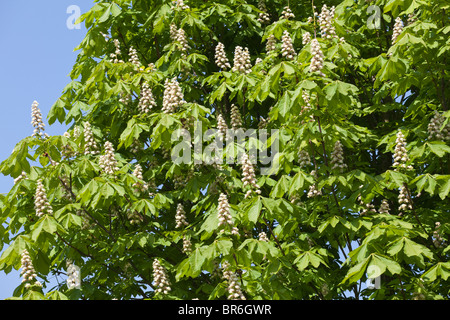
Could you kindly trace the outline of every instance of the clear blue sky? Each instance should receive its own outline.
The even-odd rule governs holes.
[[[33,129],[30,123],[31,119],[31,105],[35,99],[39,102],[48,134],[53,135],[63,134],[66,128],[57,124],[49,127],[46,118],[50,108],[61,94],[63,89],[70,80],[68,76],[75,61],[77,53],[72,50],[84,39],[86,31],[83,24],[80,29],[68,29],[67,21],[74,12],[67,13],[67,9],[72,5],[77,5],[81,10],[81,14],[87,11],[94,5],[93,0],[15,0],[13,1],[0,1],[0,37],[1,41],[0,60],[0,109],[2,113],[0,120],[0,161],[6,159],[20,140],[32,134]],[[0,299],[11,297],[14,290],[21,282],[19,271],[6,274],[0,270]],[[0,174],[0,193],[7,193],[13,185],[13,180]],[[0,247],[0,251],[6,249]]]

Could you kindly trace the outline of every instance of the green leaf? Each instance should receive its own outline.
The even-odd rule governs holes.
[[[262,209],[262,203],[260,197],[257,197],[252,206],[251,206],[247,212],[248,220],[251,222],[255,223],[257,222]]]

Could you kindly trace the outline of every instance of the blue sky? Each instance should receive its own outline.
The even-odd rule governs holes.
[[[77,53],[72,50],[84,39],[86,31],[83,25],[80,29],[68,29],[66,20],[72,21],[71,16],[74,12],[67,13],[67,9],[73,5],[78,6],[81,10],[81,14],[87,11],[94,5],[93,0],[15,0],[13,1],[0,1],[0,34],[2,41],[0,53],[0,109],[2,113],[0,120],[0,161],[6,159],[20,140],[32,134],[33,129],[30,123],[31,119],[31,105],[34,100],[38,101],[46,126],[46,132],[50,135],[58,135],[64,133],[66,127],[56,124],[49,127],[46,118],[50,108],[61,94],[63,89],[70,80],[68,76],[76,59]],[[19,272],[12,272],[6,275],[0,270],[0,300],[12,296],[13,291],[21,282]],[[13,185],[13,180],[0,174],[0,193],[7,193]]]

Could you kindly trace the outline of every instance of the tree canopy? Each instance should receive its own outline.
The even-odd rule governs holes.
[[[303,1],[98,0],[78,21],[88,28],[68,83],[46,117],[49,126],[57,121],[68,126],[65,135],[48,136],[37,100],[32,105],[33,134],[17,143],[10,157],[1,163],[0,172],[16,180],[9,193],[0,195],[0,271],[22,270],[23,281],[12,294],[13,299],[284,299],[449,299],[450,170],[449,51],[449,3],[443,0]],[[229,133],[254,132],[238,143]],[[55,287],[49,287],[49,277],[61,279]],[[259,156],[265,153],[270,165]],[[256,160],[249,152],[257,149]]]

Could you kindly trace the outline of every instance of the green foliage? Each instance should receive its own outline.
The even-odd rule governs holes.
[[[312,2],[298,1],[290,4],[295,18],[281,19],[285,1],[264,1],[271,22],[261,23],[259,1],[185,1],[189,8],[178,7],[169,0],[100,0],[79,19],[88,28],[67,85],[47,116],[49,124],[57,121],[70,126],[66,135],[43,138],[28,137],[18,143],[9,158],[0,163],[1,173],[18,179],[8,194],[0,195],[0,270],[6,273],[21,268],[21,252],[28,250],[42,287],[18,285],[11,299],[129,299],[133,297],[149,299],[226,299],[228,285],[222,270],[225,264],[237,274],[242,292],[247,299],[449,299],[450,169],[449,123],[448,3],[442,0],[376,1],[382,12],[379,29],[368,28],[368,1],[327,1],[328,8],[335,6],[334,26],[337,37],[321,35],[318,18],[323,3],[315,3],[318,12],[313,21]],[[247,194],[241,164],[175,163],[170,156],[180,141],[172,138],[179,128],[193,133],[218,127],[218,114],[222,114],[231,128],[231,104],[238,106],[244,129],[279,129],[278,167],[269,175],[261,175],[262,162],[254,165],[260,193]],[[215,62],[215,47],[220,41],[232,66],[235,47],[249,48],[251,68],[247,74],[218,67]],[[164,112],[165,80],[177,78],[184,100],[173,112]],[[54,288],[48,288],[48,279],[66,274],[68,260],[81,268],[81,288],[69,288],[64,279]],[[322,72],[311,72],[311,44],[301,41],[306,32],[317,39],[324,56]],[[42,179],[53,214],[35,215],[37,181]],[[219,194],[227,194],[234,228],[219,226]],[[157,259],[165,270],[172,291],[158,292],[152,262]],[[290,34],[296,54],[293,60],[284,59],[280,42],[285,30]],[[404,167],[393,167],[393,159],[397,154],[399,129],[406,138]],[[104,171],[105,142],[112,142],[116,164],[112,174]],[[147,83],[156,102],[149,112],[142,112],[140,102]],[[429,125],[436,111],[443,117],[437,129],[445,136],[441,140],[431,134]],[[335,142],[343,145],[343,169],[335,167]],[[396,17],[401,18],[405,26],[393,44],[391,38]],[[87,123],[92,125],[92,134],[100,152],[84,152],[89,149]],[[171,35],[171,25],[184,30],[188,47]],[[184,207],[187,224],[177,228],[176,217],[179,203]],[[365,288],[370,269],[370,278],[380,277],[380,288]],[[276,40],[275,50],[266,52],[266,41],[273,36]],[[224,150],[223,159],[238,147],[234,143]],[[135,48],[139,62],[132,62],[129,49]],[[309,161],[299,159],[299,150],[308,152]],[[389,212],[381,209],[383,199],[390,207]],[[186,240],[191,242],[191,250],[185,251]],[[269,137],[268,145],[275,144],[275,137]],[[208,140],[198,143],[205,150]],[[139,164],[143,176],[135,174]],[[117,55],[115,41],[121,48]]]

